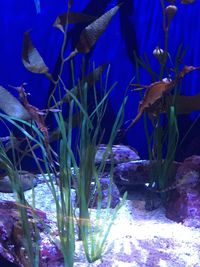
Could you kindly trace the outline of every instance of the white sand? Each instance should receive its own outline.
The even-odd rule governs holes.
[[[145,266],[150,267],[154,267],[158,266],[165,267],[200,267],[200,229],[190,228],[171,221],[166,218],[162,207],[156,210],[149,212],[144,209],[144,199],[134,199],[132,200],[127,200],[125,206],[121,209],[109,235],[105,253],[102,259],[90,264],[86,262],[80,241],[76,243],[75,267],[97,266],[102,267],[137,267],[135,266],[141,267]],[[48,188],[45,184],[39,184],[35,189],[36,207],[46,212],[51,218],[55,218],[55,207],[54,202]],[[0,193],[0,199],[12,200],[13,198],[12,194],[8,194]],[[32,197],[31,191],[27,191],[25,194],[28,201],[31,201]]]

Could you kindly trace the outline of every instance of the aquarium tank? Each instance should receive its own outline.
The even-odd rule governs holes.
[[[186,257],[187,241],[182,242],[183,251],[174,256],[167,248],[179,246],[176,239],[172,243],[165,237],[159,237],[159,223],[176,232],[176,227],[186,227],[186,232],[193,228],[195,235],[191,247],[198,244],[200,221],[200,112],[200,60],[199,49],[200,31],[198,30],[200,5],[200,0],[100,0],[45,0],[31,0],[25,1],[2,0],[0,6],[0,30],[1,34],[0,53],[0,211],[0,266],[38,267],[107,266],[171,266],[175,257],[177,266],[200,266],[200,253],[193,249],[193,261]],[[162,244],[166,245],[165,257],[159,253]],[[155,232],[154,237],[142,238]],[[158,241],[153,240],[158,236]]]

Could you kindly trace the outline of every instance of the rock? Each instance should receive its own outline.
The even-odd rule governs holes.
[[[108,152],[108,155],[105,154],[107,147],[106,145],[102,144],[101,143],[98,147],[95,157],[95,164],[100,165],[104,159],[104,155],[106,164],[100,179],[100,181],[102,189],[102,208],[106,208],[108,200],[108,198],[109,178],[111,164],[114,164],[114,173],[115,171],[116,165],[121,163],[121,164],[139,160],[140,158],[137,151],[133,148],[129,146],[121,145],[113,145],[112,148],[112,153]],[[119,203],[120,199],[120,194],[118,189],[114,182],[112,185],[111,193],[112,191],[111,204],[111,208],[113,208]],[[97,207],[97,202],[98,194],[96,191],[94,194],[94,198],[90,205],[90,207]]]
[[[24,243],[23,232],[19,213],[17,204],[15,202],[7,201],[0,201],[0,215],[1,213],[0,222],[0,255],[10,262],[15,264],[20,267],[29,267],[30,265],[28,260],[26,251],[24,247]],[[27,212],[29,220],[29,226],[32,238],[35,238],[35,228],[36,226],[39,233],[39,266],[42,267],[64,266],[62,253],[61,252],[49,236],[47,229],[50,229],[51,222],[46,219],[46,214],[41,211],[36,209],[35,211],[39,218],[38,220],[33,217],[33,213],[31,209],[27,207]],[[45,223],[45,227],[41,222],[41,221]]]
[[[140,158],[137,151],[135,149],[128,146],[122,145],[113,145],[112,148],[113,155],[113,159],[112,159],[114,164],[136,160],[139,160]],[[102,144],[101,143],[98,147],[95,157],[95,162],[96,164],[100,164],[102,162],[104,154],[106,150],[106,145]],[[108,155],[106,159],[106,162],[109,166],[111,163],[111,153],[108,153]]]
[[[200,227],[200,156],[193,155],[192,157],[186,158],[182,164],[177,171],[176,180],[179,185],[176,189],[171,196],[166,206],[166,217],[177,222],[182,222],[184,225],[192,227]]]
[[[109,176],[105,176],[102,178],[100,178],[101,189],[102,199],[101,208],[103,209],[107,208],[108,201],[109,199],[109,194],[110,178]],[[110,208],[115,208],[120,202],[120,195],[119,191],[117,187],[114,183],[112,183],[111,188],[111,197]],[[96,187],[96,189],[92,188],[91,191],[94,191],[92,200],[90,202],[89,207],[92,208],[97,208],[98,200],[98,191]]]
[[[114,182],[118,185],[128,186],[143,185],[149,182],[149,179],[151,172],[154,167],[155,162],[153,162],[149,160],[134,160],[136,161],[132,161],[118,164],[117,165],[114,169]],[[171,173],[172,178],[170,177],[169,176],[169,180],[175,177],[176,172],[178,167],[180,167],[181,163],[175,162],[174,160]]]
[[[150,165],[151,165],[149,160],[135,160],[137,161],[133,161],[117,164],[117,165],[114,169],[114,182],[118,185],[130,185],[128,186],[144,184],[148,182],[148,180],[150,172]]]
[[[189,188],[185,191],[180,192],[182,193],[176,192],[174,192],[171,197],[166,207],[166,217],[174,221],[183,223],[185,225],[191,227],[195,227],[199,228],[200,226],[200,188],[199,186],[195,188]]]
[[[19,171],[18,178],[22,186],[23,190],[24,191],[28,190],[36,186],[37,184],[37,180],[33,174],[26,171]],[[11,183],[9,178],[7,175],[0,179],[0,192],[8,193],[12,193],[13,192]]]
[[[119,186],[124,190],[122,191],[130,190],[130,188],[132,188],[136,186],[142,185],[144,186],[145,184],[150,182],[151,173],[154,166],[155,162],[154,162],[147,160],[139,160],[135,161],[132,161],[124,163],[117,164],[117,165],[114,169],[114,173],[113,177],[114,181],[119,188]],[[161,203],[160,197],[159,197],[157,193],[150,190],[151,189],[146,189],[145,194],[146,201],[145,208],[150,211],[155,209],[159,207]],[[170,180],[174,180],[174,179],[177,169],[181,164],[177,162],[174,161],[172,167],[171,172],[168,178],[170,182]]]
[[[192,171],[198,171],[196,172],[200,173],[200,156],[196,155],[193,155],[185,159],[181,165],[178,169],[177,171],[176,180],[179,179],[181,179],[183,176]]]

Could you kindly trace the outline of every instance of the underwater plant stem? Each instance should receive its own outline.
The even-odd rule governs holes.
[[[66,18],[65,28],[63,32],[63,40],[61,48],[60,56],[61,60],[60,69],[59,71],[57,80],[53,82],[54,84],[54,86],[51,94],[48,100],[48,109],[50,106],[50,102],[51,104],[52,97],[54,94],[56,90],[58,84],[60,80],[59,76],[60,78],[62,75],[65,63],[66,62],[64,56],[65,48],[67,43],[67,39],[68,35],[67,34],[68,24],[69,14],[71,6],[72,5],[68,5],[67,13]]]
[[[185,140],[187,137],[189,133],[194,126],[196,124],[200,117],[200,115],[198,115],[192,123],[189,128],[186,132],[184,136],[179,144],[179,147],[183,146],[182,145],[185,141]]]
[[[152,160],[151,142],[151,139],[149,134],[147,122],[147,117],[145,112],[144,117],[144,126],[145,134],[147,142],[148,151],[149,159]],[[139,65],[139,61],[136,53],[135,51],[133,52],[134,56],[136,69],[136,79],[140,86],[141,82],[140,80]]]
[[[160,0],[162,8],[163,18],[163,23],[164,39],[164,54],[163,59],[161,63],[160,78],[160,80],[162,80],[164,73],[165,67],[166,69],[166,63],[168,55],[168,44],[169,40],[168,33],[168,27],[166,25],[166,15],[164,1],[162,0]]]
[[[37,250],[38,246],[35,242],[35,250],[32,242],[30,227],[26,208],[27,204],[19,177],[16,164],[16,157],[14,149],[14,145],[11,138],[12,156],[13,154],[13,162],[11,162],[6,153],[1,143],[0,144],[0,152],[1,160],[8,174],[9,179],[11,183],[13,192],[15,193],[16,199],[16,204],[18,205],[19,215],[21,219],[22,228],[22,232],[23,234],[26,238],[23,242],[23,246],[25,247],[28,258],[27,260],[27,264],[31,264],[33,267],[37,267],[39,265],[34,264],[33,266],[32,263],[35,263],[34,257],[36,260],[37,256],[34,251]],[[10,134],[11,136],[11,131]]]

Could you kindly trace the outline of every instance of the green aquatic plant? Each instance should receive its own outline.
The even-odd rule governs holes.
[[[111,87],[99,101],[94,89],[95,105],[93,110],[89,113],[87,101],[87,84],[80,88],[82,96],[80,100],[70,91],[67,93],[71,96],[67,128],[61,111],[54,114],[60,131],[59,152],[56,159],[59,165],[58,170],[52,166],[52,162],[49,160],[45,143],[45,137],[36,124],[35,125],[17,118],[2,114],[0,114],[1,118],[8,121],[17,127],[25,136],[29,145],[30,150],[44,179],[48,185],[56,203],[57,223],[59,234],[59,240],[57,243],[63,254],[65,262],[65,266],[73,266],[74,259],[75,239],[75,222],[76,222],[80,232],[79,232],[88,261],[92,262],[102,257],[102,254],[105,248],[105,243],[109,234],[110,229],[118,211],[124,202],[125,196],[122,202],[112,211],[110,209],[111,193],[111,189],[113,181],[112,176],[113,168],[111,168],[109,190],[110,193],[106,211],[102,211],[101,205],[102,197],[100,178],[104,170],[106,160],[111,148],[118,129],[122,126],[124,108],[126,97],[124,100],[118,114],[111,133],[110,139],[107,146],[107,150],[101,164],[98,168],[95,164],[95,157],[98,143],[101,138],[101,121],[105,114],[108,96],[114,86]],[[82,120],[80,126],[80,133],[77,142],[78,160],[72,149],[72,143],[73,129],[72,124],[73,110],[79,108],[82,115]],[[89,205],[92,200],[92,182],[98,193],[98,200],[96,216],[93,218],[89,209]],[[44,171],[38,158],[32,148],[31,141],[38,144],[42,152],[42,160],[45,165],[45,171]],[[71,199],[72,185],[74,182],[74,175],[75,173],[77,188],[76,186],[77,204],[79,206],[74,206]],[[52,173],[57,177],[59,184],[59,191],[57,191],[52,177]],[[34,134],[31,134],[20,125],[19,122],[33,130]],[[80,209],[78,218],[76,213],[77,207]],[[31,251],[34,256],[34,250]]]
[[[109,174],[110,183],[109,184],[109,191],[107,207],[107,211],[103,213],[101,208],[102,200],[102,192],[100,178],[103,174],[106,160],[108,156],[108,152],[111,152],[113,142],[116,136],[118,130],[122,124],[123,113],[124,105],[126,101],[126,97],[119,111],[115,122],[113,126],[112,130],[105,154],[105,156],[102,160],[102,163],[98,169],[95,163],[95,158],[99,138],[101,138],[101,122],[106,110],[107,94],[103,99],[100,103],[96,102],[96,107],[89,117],[85,117],[82,121],[80,131],[80,137],[79,154],[80,164],[77,174],[77,185],[78,189],[77,193],[78,199],[78,204],[80,208],[79,217],[79,223],[80,237],[83,242],[84,249],[89,262],[92,262],[102,257],[102,252],[104,251],[105,245],[110,229],[118,211],[124,202],[125,196],[122,202],[115,208],[113,212],[109,212],[111,197],[111,189],[113,181],[113,168],[111,167]],[[91,217],[88,207],[93,200],[91,189],[92,181],[98,193],[98,199],[96,217],[95,219]],[[88,106],[87,101],[87,90],[84,90],[82,104],[87,113]],[[94,90],[95,98],[96,100],[97,98],[96,94]],[[95,220],[95,223],[92,221]]]
[[[168,48],[170,39],[169,30],[178,9],[174,1],[170,1],[171,5],[166,6],[164,1],[160,0],[161,4],[163,16],[164,45],[163,49],[157,46],[153,52],[153,54],[160,66],[160,69],[158,73],[154,71],[146,54],[144,54],[144,58],[139,57],[134,51],[134,55],[136,64],[136,74],[137,84],[130,84],[138,90],[146,89],[145,94],[141,93],[141,100],[136,117],[132,121],[125,131],[128,131],[141,117],[144,113],[144,127],[147,140],[149,159],[153,162],[151,173],[149,178],[150,186],[156,186],[161,189],[165,188],[170,182],[171,174],[173,167],[173,163],[179,143],[179,133],[177,121],[177,117],[179,114],[192,112],[194,110],[199,109],[199,105],[191,103],[189,97],[180,96],[181,86],[181,81],[187,73],[199,69],[199,67],[189,66],[185,66],[180,70],[186,50],[182,50],[182,45],[179,46],[175,59],[172,59]],[[140,80],[139,70],[141,67],[147,71],[152,79],[152,83],[148,85],[141,85]],[[152,123],[151,131],[149,128],[147,121],[147,113]],[[173,65],[173,77],[171,79],[171,65]],[[170,94],[173,88],[173,95]]]
[[[115,120],[107,146],[106,152],[99,167],[95,163],[95,154],[105,129],[102,129],[102,120],[105,115],[109,95],[117,83],[108,88],[109,67],[108,65],[104,87],[101,81],[101,98],[97,92],[96,84],[107,65],[99,66],[86,76],[83,70],[83,75],[77,83],[75,81],[73,64],[71,59],[78,53],[87,54],[94,45],[108,25],[110,21],[119,9],[119,4],[98,18],[71,11],[72,1],[68,1],[68,9],[66,13],[58,16],[54,24],[64,36],[60,54],[61,60],[59,72],[56,78],[52,75],[39,52],[32,42],[30,32],[24,32],[22,59],[25,68],[31,72],[45,75],[53,85],[53,89],[48,101],[47,110],[41,110],[30,104],[25,84],[18,87],[12,87],[18,92],[20,101],[4,88],[0,87],[1,98],[0,107],[6,114],[0,114],[2,120],[17,128],[22,133],[22,141],[10,134],[8,148],[2,146],[0,150],[5,168],[13,185],[13,189],[20,197],[19,207],[21,214],[22,226],[24,233],[26,253],[29,259],[29,266],[39,266],[39,230],[35,227],[35,241],[30,238],[29,223],[26,213],[28,207],[32,206],[34,211],[35,203],[34,188],[33,192],[33,203],[27,203],[20,183],[17,179],[22,159],[27,156],[32,157],[35,161],[39,173],[41,173],[53,197],[56,208],[56,219],[58,231],[58,239],[49,233],[51,239],[59,248],[63,255],[65,267],[73,266],[77,232],[79,237],[82,241],[84,250],[88,261],[92,262],[102,257],[110,230],[118,211],[124,203],[126,194],[121,202],[114,210],[110,210],[111,196],[111,191],[113,180],[113,164],[111,164],[108,201],[106,210],[102,210],[102,190],[100,178],[103,174],[107,158],[111,153],[111,148],[117,132],[123,121],[124,108],[127,98],[125,97]],[[65,57],[65,49],[67,42],[68,27],[69,23],[79,23],[81,19],[91,22],[82,32],[78,43],[75,49],[69,56]],[[62,78],[64,65],[70,62],[71,66],[72,78],[72,87],[69,91]],[[47,127],[45,121],[48,112],[53,112],[57,127],[51,133]],[[95,219],[92,211],[89,207],[93,201],[93,192],[94,188],[98,198]],[[76,202],[72,202],[72,187],[74,183],[77,198]],[[89,107],[88,100],[88,92],[93,96],[93,105]],[[14,166],[6,154],[12,150]],[[51,145],[51,141],[57,142],[57,152]],[[73,132],[74,125],[79,129],[77,135]],[[56,100],[55,95],[58,90],[60,98]],[[25,146],[23,151],[19,148],[22,142]],[[63,106],[67,106],[67,116],[64,110]],[[7,101],[7,106],[2,99],[6,97]],[[53,177],[55,177],[58,184],[57,188]],[[75,147],[73,142],[74,138],[76,140]],[[45,223],[41,222],[46,229]],[[36,153],[40,151],[40,156]],[[40,220],[35,213],[36,218]]]
[[[8,129],[10,136],[11,143],[12,149],[13,161],[11,161],[6,152],[4,146],[2,142],[0,142],[0,149],[1,167],[7,174],[10,180],[13,192],[15,195],[19,213],[21,226],[22,230],[22,235],[21,237],[22,241],[22,245],[25,249],[27,257],[26,258],[26,263],[27,265],[36,267],[39,266],[39,230],[35,224],[34,227],[34,237],[31,235],[30,226],[27,210],[27,207],[30,207],[26,200],[23,190],[23,188],[20,177],[20,171],[17,167],[17,162],[16,164],[17,157],[14,144],[12,142],[12,134]],[[6,114],[4,118],[6,121]]]

